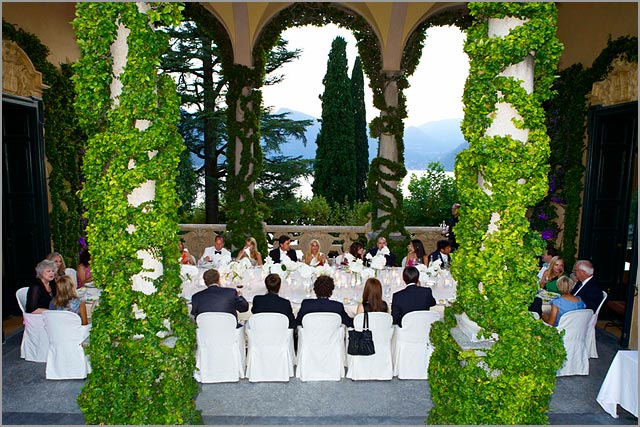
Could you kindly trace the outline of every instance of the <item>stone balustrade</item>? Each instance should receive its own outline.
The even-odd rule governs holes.
[[[352,242],[369,240],[372,233],[370,224],[359,226],[311,226],[289,225],[270,225],[264,224],[263,229],[270,244],[282,234],[288,235],[292,241],[291,248],[304,252],[308,251],[310,240],[317,239],[320,243],[321,251],[328,254],[331,250],[340,254],[347,252]],[[205,248],[213,245],[215,234],[224,234],[226,230],[226,224],[180,224],[181,236],[185,241],[185,245],[197,259],[203,254]],[[428,254],[436,249],[437,240],[442,239],[440,227],[429,227],[407,226],[407,230],[413,239],[420,239],[423,243]],[[234,256],[239,248],[230,248]]]

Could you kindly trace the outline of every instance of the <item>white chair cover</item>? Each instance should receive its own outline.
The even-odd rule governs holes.
[[[557,372],[556,376],[581,375],[589,375],[589,353],[586,340],[590,322],[594,313],[591,309],[582,309],[580,310],[574,310],[563,314],[557,327],[559,331],[565,330],[565,334],[563,338],[564,345],[567,355],[567,357],[563,365]]]
[[[427,379],[429,362],[433,349],[429,337],[430,329],[433,322],[437,321],[441,318],[438,313],[433,311],[416,311],[405,314],[402,319],[402,327],[395,326],[395,331],[392,348],[393,352],[394,370],[393,375],[401,379]]]
[[[77,277],[77,273],[76,269],[68,267],[68,268],[65,269],[65,274],[71,277],[71,278],[73,282],[76,286],[76,288],[78,284]]]
[[[403,269],[406,265],[407,258],[406,256],[404,257],[403,258],[401,262],[401,267],[403,267]]]
[[[81,318],[75,313],[67,311],[49,310],[43,313],[44,322],[49,338],[49,345],[46,369],[46,379],[56,380],[61,379],[84,379],[91,370],[88,358],[85,354],[82,344],[89,336],[91,325],[81,325]]]
[[[240,378],[244,378],[245,348],[244,337],[244,327],[236,328],[237,320],[232,314],[207,312],[199,314],[196,319],[197,329],[196,370],[193,377],[200,383],[238,382]]]
[[[341,316],[336,313],[310,313],[303,316],[302,327],[298,327],[298,363],[296,369],[296,376],[302,381],[338,381],[344,377],[345,348],[344,343],[344,328],[341,323]]]
[[[369,328],[372,332],[375,350],[374,355],[364,356],[360,356],[346,355],[347,359],[347,378],[354,380],[391,380],[393,375],[393,370],[391,346],[391,342],[393,333],[392,318],[390,314],[382,312],[373,312],[368,314],[368,320]],[[354,329],[358,331],[363,331],[364,313],[359,313],[354,319]]]
[[[285,315],[278,313],[259,313],[251,316],[245,325],[245,330],[248,341],[247,364],[246,375],[250,382],[273,381],[280,381],[287,382],[294,374],[294,364],[293,329],[289,329],[289,320]]]
[[[23,323],[24,327],[22,340],[20,350],[20,357],[28,361],[37,362],[46,362],[49,345],[49,339],[44,324],[42,314],[26,313],[26,302],[28,287],[22,287],[16,293],[16,297],[23,315]]]
[[[608,296],[608,294],[602,290],[603,298],[592,318],[589,325],[589,329],[587,335],[587,346],[589,353],[589,358],[598,358],[596,343],[596,330],[595,330],[598,318],[599,312],[604,303]]]

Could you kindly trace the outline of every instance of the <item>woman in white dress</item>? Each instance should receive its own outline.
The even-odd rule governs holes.
[[[320,243],[317,239],[313,239],[310,243],[309,250],[304,256],[304,262],[309,265],[313,267],[327,263],[327,258],[325,254],[320,251]]]
[[[251,262],[252,266],[262,266],[263,264],[262,258],[260,254],[257,249],[257,243],[254,237],[248,237],[245,242],[244,249],[240,250],[236,258],[236,262],[243,258],[248,257]]]

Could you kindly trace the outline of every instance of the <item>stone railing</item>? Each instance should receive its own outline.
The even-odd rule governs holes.
[[[311,240],[316,239],[320,242],[321,251],[328,254],[331,250],[341,254],[348,250],[352,242],[357,241],[369,240],[372,232],[370,224],[362,226],[310,226],[288,225],[264,225],[263,229],[270,244],[281,235],[288,235],[292,241],[291,248],[296,250],[307,251]],[[180,228],[183,234],[180,236],[186,241],[186,246],[197,259],[203,254],[205,248],[213,245],[215,234],[224,234],[226,230],[226,224],[180,224]],[[420,239],[428,254],[436,249],[437,240],[442,239],[440,227],[416,227],[409,226],[405,227],[413,239]],[[229,248],[234,256],[239,248]]]

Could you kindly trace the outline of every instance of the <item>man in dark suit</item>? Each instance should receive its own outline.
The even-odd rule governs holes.
[[[585,304],[586,308],[596,311],[603,298],[603,294],[596,279],[593,278],[594,269],[592,263],[587,260],[578,260],[574,267],[575,277],[579,280],[575,285],[572,291],[572,294],[581,298]]]
[[[377,255],[379,251],[383,251],[383,248],[387,247],[387,242],[385,237],[381,236],[377,239],[376,247],[370,249],[367,253],[373,257]],[[396,255],[390,251],[389,254],[384,255],[386,259],[386,267],[397,267],[397,262]]]
[[[238,293],[235,289],[219,287],[220,276],[218,270],[211,269],[204,272],[203,277],[204,281],[208,288],[196,293],[192,297],[192,307],[191,314],[196,318],[200,313],[211,312],[222,312],[232,314],[237,318],[236,311],[245,312],[249,310],[249,305],[245,298]]]
[[[295,328],[295,320],[290,301],[279,296],[278,294],[281,284],[281,279],[279,275],[275,274],[268,274],[265,279],[265,285],[268,292],[264,295],[256,295],[253,299],[253,304],[251,310],[253,314],[262,313],[280,313],[285,315],[289,320],[289,328]]]
[[[341,316],[343,324],[348,327],[353,327],[353,320],[346,312],[342,303],[338,301],[334,301],[329,299],[335,287],[333,278],[325,275],[321,275],[316,280],[314,284],[314,291],[317,297],[316,299],[307,299],[303,300],[297,317],[297,324],[302,325],[303,318],[306,314],[318,312],[331,312],[339,314]]]
[[[275,263],[281,263],[282,259],[287,256],[293,261],[298,261],[296,251],[290,248],[290,240],[289,236],[285,235],[281,235],[278,240],[279,246],[275,248],[269,252],[269,256],[273,261]]]
[[[451,246],[451,241],[442,239],[437,242],[437,249],[429,255],[429,263],[432,263],[433,261],[440,260],[442,263],[442,267],[445,268],[450,265],[451,261],[451,257],[450,255],[452,247]]]
[[[400,327],[402,327],[401,321],[403,316],[409,312],[427,310],[436,305],[436,302],[432,295],[432,292],[430,288],[416,286],[419,279],[419,272],[416,267],[410,266],[403,269],[403,279],[407,286],[404,289],[393,294],[392,299],[391,313],[393,320],[393,324],[397,324]]]

